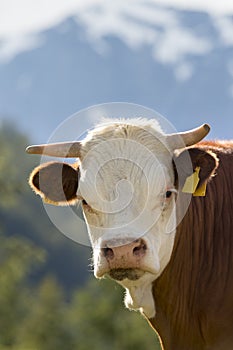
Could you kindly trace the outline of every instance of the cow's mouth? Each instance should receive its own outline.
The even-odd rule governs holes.
[[[119,281],[121,281],[125,279],[129,279],[129,280],[133,281],[137,280],[144,275],[145,272],[143,270],[131,268],[126,269],[124,268],[117,268],[115,269],[111,269],[108,274],[113,279]]]

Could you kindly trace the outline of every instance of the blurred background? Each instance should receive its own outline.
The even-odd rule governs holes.
[[[94,280],[91,270],[91,252],[89,248],[73,242],[56,229],[47,216],[41,201],[32,193],[27,184],[28,173],[41,161],[38,157],[25,155],[24,150],[29,143],[45,142],[61,122],[81,109],[97,104],[109,102],[129,102],[143,105],[156,110],[165,117],[180,131],[192,128],[207,121],[212,127],[209,138],[232,139],[233,117],[233,3],[226,0],[220,2],[192,0],[120,0],[115,2],[108,0],[0,0],[0,212],[0,350],[28,350],[147,349],[159,349],[157,338],[140,314],[124,310],[123,291],[114,282]],[[87,122],[80,118],[80,130]]]

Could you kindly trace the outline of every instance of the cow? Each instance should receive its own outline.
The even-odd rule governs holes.
[[[57,205],[74,205],[81,202],[93,251],[94,275],[98,278],[109,276],[126,289],[125,304],[127,308],[140,311],[158,334],[163,350],[233,350],[233,141],[202,141],[211,128],[206,124],[185,132],[165,134],[157,121],[140,119],[113,120],[97,126],[81,141],[29,146],[26,151],[31,154],[42,154],[55,157],[74,158],[79,160],[73,164],[54,161],[40,165],[32,171],[29,181],[31,187],[46,202]]]

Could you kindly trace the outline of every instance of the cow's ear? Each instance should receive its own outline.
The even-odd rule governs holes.
[[[201,187],[205,183],[210,180],[213,175],[214,175],[216,170],[218,166],[218,159],[216,154],[210,151],[200,148],[190,148],[182,152],[177,156],[174,157],[174,161],[176,172],[177,177],[180,185],[183,186],[188,176],[192,175],[193,172],[198,168],[200,168],[199,173],[199,181],[197,189]],[[191,160],[191,167],[190,164],[190,158]]]
[[[68,164],[59,162],[49,162],[41,165],[34,169],[31,174],[29,179],[29,183],[32,188],[36,193],[40,195],[44,202],[56,205],[65,205],[74,204],[78,201],[76,192],[77,193],[79,177],[79,169],[77,165],[72,166]]]

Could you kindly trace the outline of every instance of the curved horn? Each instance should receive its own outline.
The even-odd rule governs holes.
[[[183,148],[186,146],[190,146],[195,144],[202,140],[209,132],[210,131],[210,127],[208,124],[204,124],[194,129],[184,132],[173,134],[171,134],[167,135],[167,141],[169,145],[173,150],[176,149]]]
[[[77,141],[73,141],[75,142],[65,142],[40,145],[33,145],[26,148],[26,152],[30,154],[41,154],[49,156],[59,157],[70,158],[74,158],[79,157],[80,153],[81,143]]]

